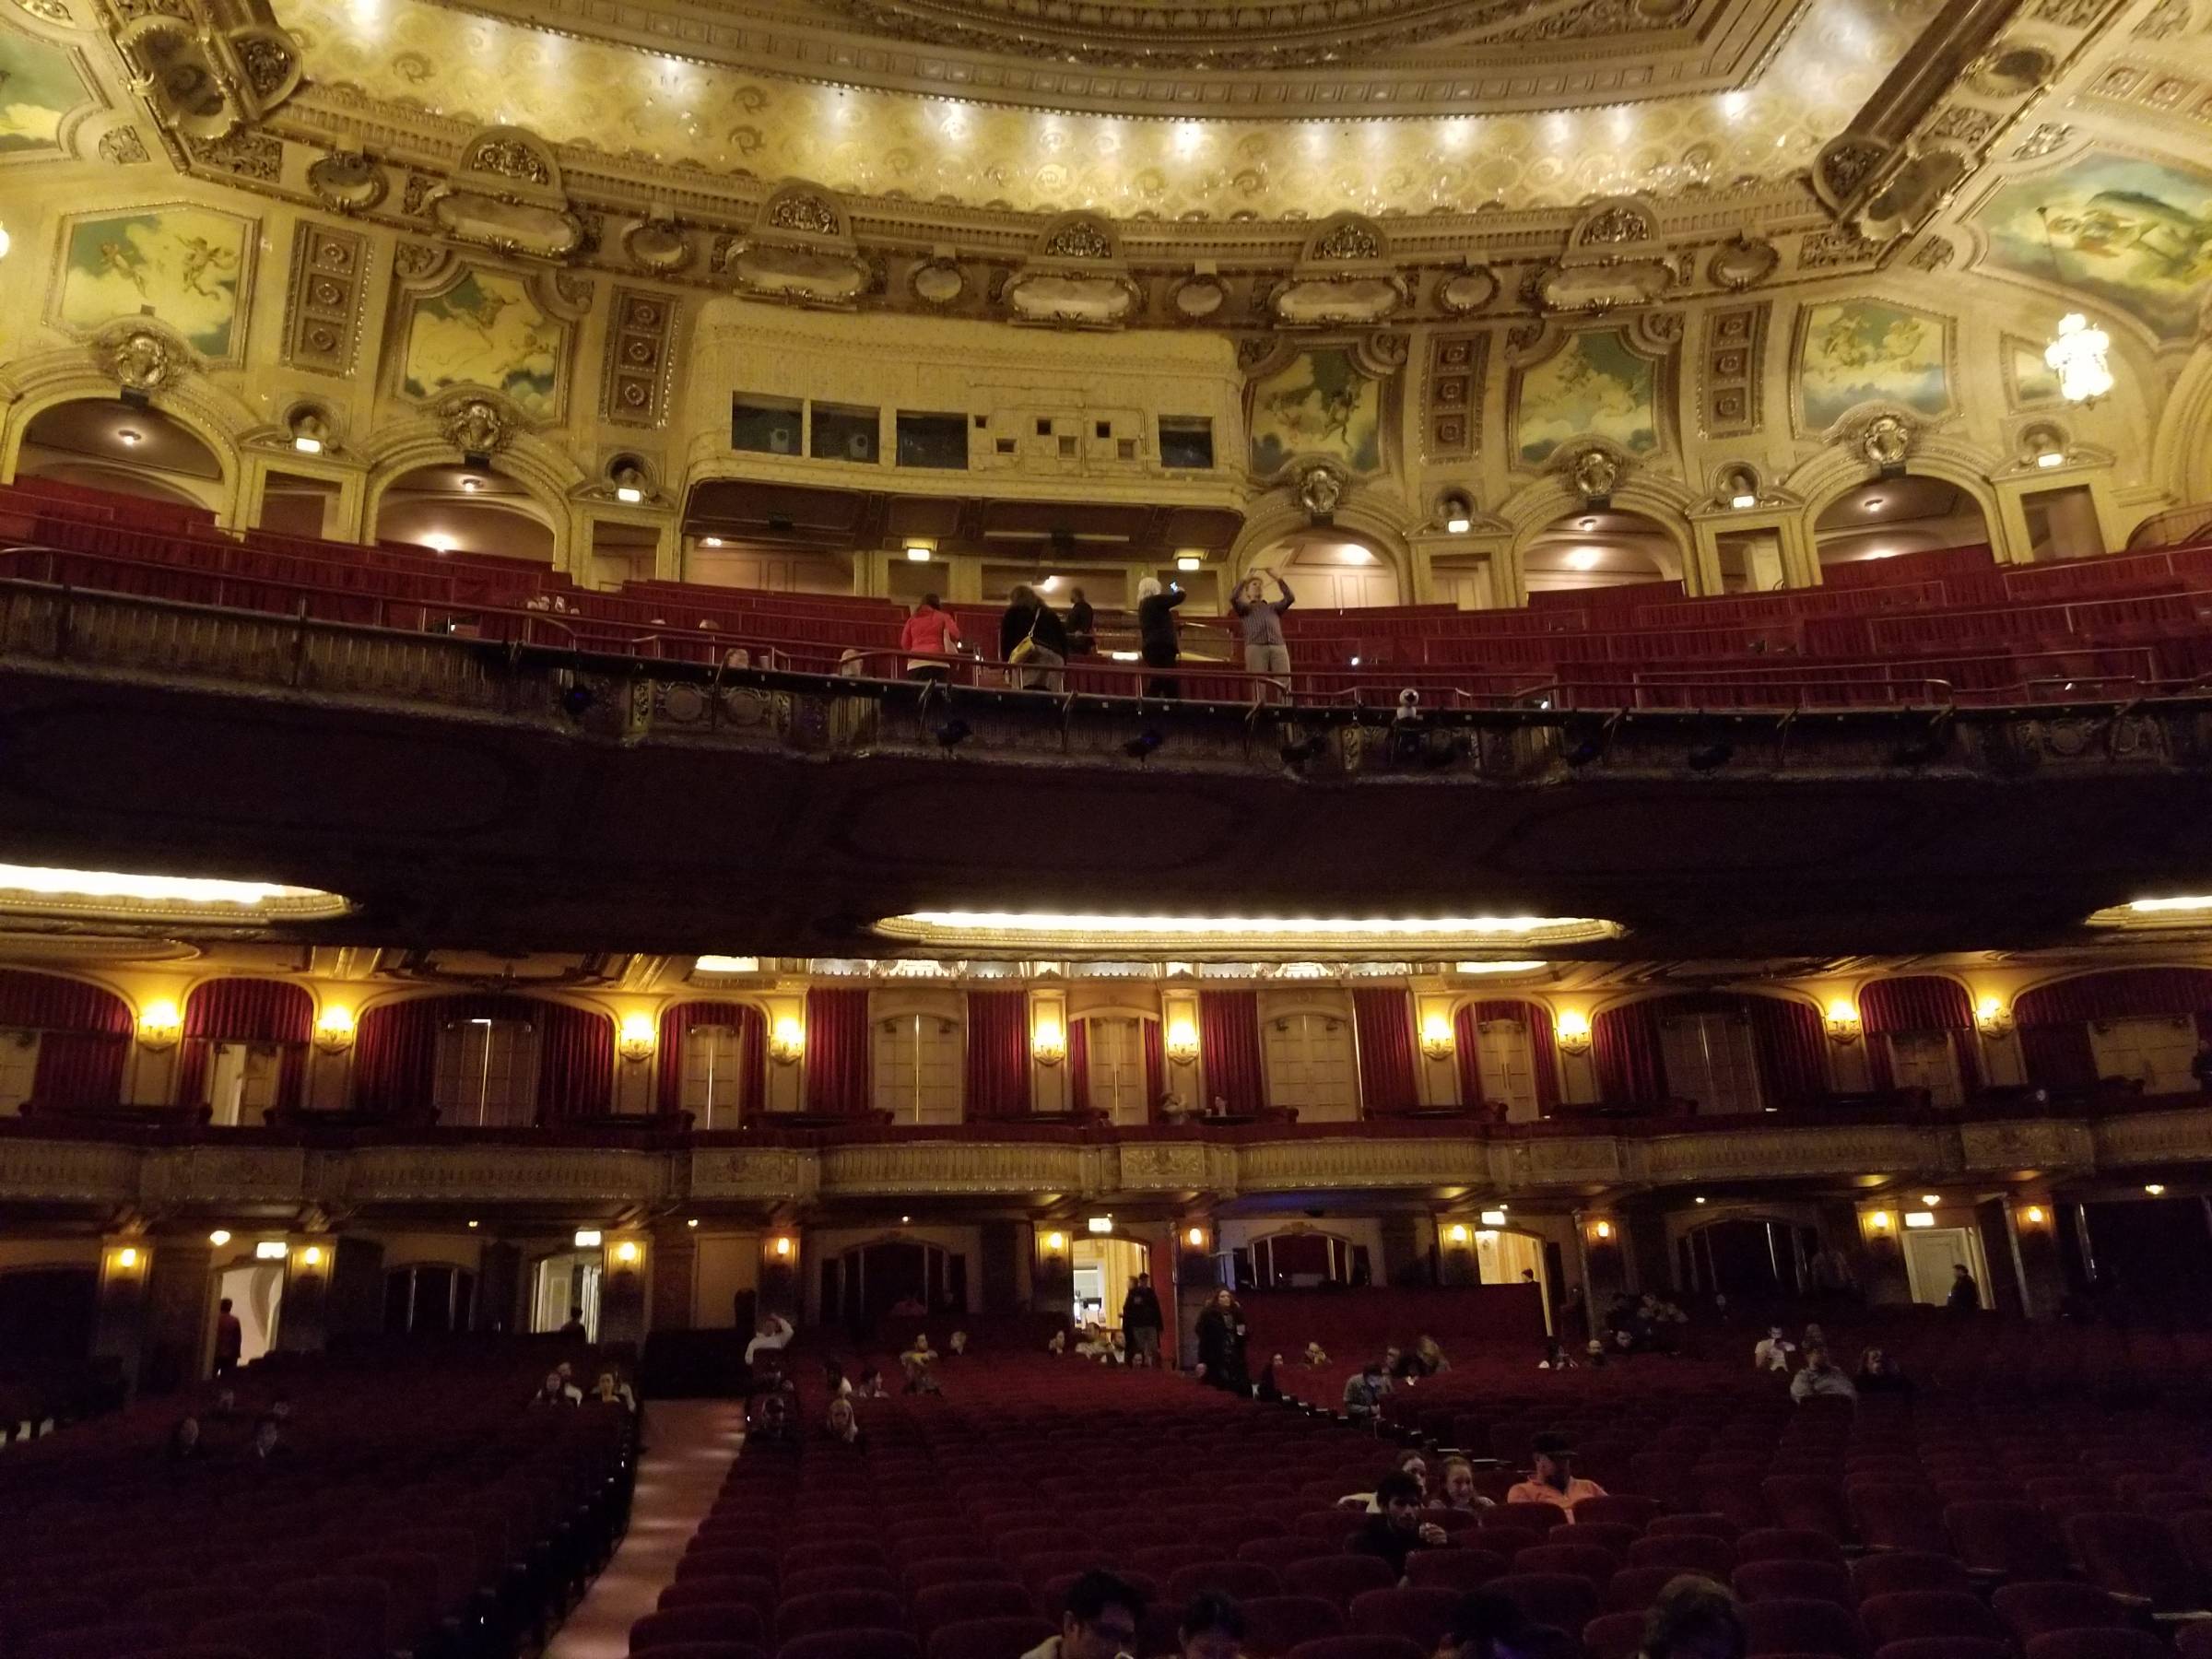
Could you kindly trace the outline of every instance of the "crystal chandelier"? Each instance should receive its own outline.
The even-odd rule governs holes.
[[[2069,312],[2059,320],[2056,335],[2044,350],[2044,361],[2056,376],[2062,396],[2069,403],[2087,403],[2111,391],[2115,382],[2107,359],[2110,337],[2104,330],[2091,326],[2084,313]]]

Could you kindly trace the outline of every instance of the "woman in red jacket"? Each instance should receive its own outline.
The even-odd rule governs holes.
[[[962,642],[954,617],[940,608],[936,594],[925,594],[904,623],[900,649],[906,653],[905,675],[909,679],[945,681],[948,677],[948,659]]]

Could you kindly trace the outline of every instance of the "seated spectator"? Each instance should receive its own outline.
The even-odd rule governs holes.
[[[1451,1370],[1451,1364],[1438,1342],[1432,1335],[1423,1335],[1416,1344],[1416,1352],[1427,1369],[1427,1375],[1439,1375]]]
[[[1425,1503],[1428,1498],[1426,1456],[1418,1449],[1408,1448],[1398,1453],[1392,1461],[1390,1473],[1405,1474],[1414,1479]],[[1338,1500],[1340,1505],[1359,1508],[1371,1514],[1382,1512],[1376,1491],[1349,1493]]]
[[[827,1412],[825,1433],[830,1439],[850,1447],[858,1448],[865,1446],[865,1435],[857,1420],[851,1398],[841,1396],[831,1400]]]
[[[1531,1477],[1513,1486],[1507,1494],[1507,1503],[1548,1503],[1565,1510],[1571,1520],[1574,1506],[1584,1500],[1607,1495],[1596,1483],[1572,1475],[1573,1450],[1571,1441],[1562,1434],[1548,1432],[1537,1435],[1533,1442],[1534,1465]]]
[[[1796,1350],[1795,1345],[1787,1340],[1783,1325],[1777,1324],[1771,1326],[1767,1335],[1755,1346],[1754,1354],[1755,1370],[1770,1371],[1788,1371],[1791,1368],[1791,1357]]]
[[[931,1369],[939,1355],[931,1346],[926,1331],[919,1334],[913,1346],[900,1355],[900,1364],[906,1379],[903,1392],[910,1394],[939,1394],[941,1390]]]
[[[1893,1359],[1878,1347],[1865,1348],[1854,1382],[1859,1394],[1911,1394],[1913,1391],[1913,1383]]]
[[[567,1322],[560,1328],[559,1334],[564,1339],[582,1341],[588,1339],[587,1330],[582,1318],[582,1309],[579,1306],[571,1306]]]
[[[1606,1363],[1607,1350],[1606,1342],[1601,1337],[1592,1336],[1585,1346],[1584,1363],[1588,1369],[1602,1369]]]
[[[1544,1358],[1539,1361],[1538,1370],[1563,1371],[1577,1368],[1577,1364],[1560,1341],[1555,1338],[1547,1341]]]
[[[634,1414],[638,1408],[634,1391],[615,1371],[608,1369],[599,1372],[590,1397],[595,1403],[618,1405],[626,1411]]]
[[[885,1385],[880,1368],[871,1366],[863,1370],[858,1384],[853,1392],[853,1397],[865,1399],[878,1399],[888,1397],[888,1392]]]
[[[1311,1368],[1324,1367],[1330,1363],[1329,1356],[1318,1341],[1310,1341],[1306,1346],[1302,1358],[1304,1364]]]
[[[964,1356],[967,1349],[969,1339],[965,1330],[956,1329],[951,1334],[948,1339],[948,1351],[951,1356],[957,1358]]]
[[[1067,1331],[1064,1328],[1056,1329],[1047,1342],[1047,1352],[1056,1357],[1064,1355],[1067,1347]]]
[[[780,1314],[771,1314],[758,1325],[756,1335],[747,1344],[744,1357],[747,1366],[752,1365],[760,1352],[779,1352],[788,1345],[795,1333],[791,1322]]]
[[[1023,1654],[1021,1659],[1117,1659],[1135,1649],[1145,1611],[1142,1594],[1112,1573],[1099,1569],[1083,1573],[1066,1592],[1061,1631]]]
[[[256,1423],[248,1455],[253,1465],[267,1467],[289,1462],[292,1456],[291,1447],[282,1440],[282,1424],[274,1415],[264,1415]]]
[[[786,1388],[781,1387],[765,1391],[754,1396],[749,1409],[747,1437],[747,1447],[761,1445],[787,1445],[796,1442],[796,1430],[793,1420],[792,1395]]]
[[[1824,1346],[1808,1346],[1806,1352],[1806,1364],[1792,1381],[1790,1391],[1792,1398],[1800,1403],[1817,1396],[1855,1398],[1857,1391],[1850,1378],[1830,1361],[1828,1351]]]
[[[1442,1472],[1441,1507],[1459,1512],[1475,1512],[1494,1508],[1493,1501],[1477,1491],[1474,1467],[1465,1458],[1453,1457],[1444,1462]]]
[[[199,1419],[194,1416],[186,1413],[173,1427],[166,1444],[166,1457],[171,1462],[195,1461],[206,1457],[207,1448],[203,1441]]]
[[[238,1406],[235,1389],[226,1385],[217,1391],[214,1403],[206,1414],[208,1420],[215,1422],[228,1422],[239,1419],[241,1414]]]
[[[1728,1590],[1702,1575],[1686,1573],[1670,1580],[1661,1590],[1647,1617],[1639,1659],[1743,1659],[1748,1640],[1735,1599]]]
[[[1375,1497],[1380,1509],[1354,1534],[1346,1547],[1349,1553],[1370,1555],[1385,1560],[1398,1581],[1405,1578],[1406,1558],[1416,1548],[1443,1547],[1449,1539],[1441,1527],[1419,1518],[1424,1498],[1419,1482],[1409,1474],[1395,1470],[1380,1481]]]
[[[1202,1592],[1192,1599],[1178,1626],[1178,1659],[1241,1659],[1245,1622],[1234,1600],[1218,1592]]]
[[[1075,1345],[1075,1352],[1079,1357],[1108,1364],[1121,1362],[1125,1357],[1117,1348],[1113,1336],[1098,1324],[1092,1324],[1085,1328],[1081,1339]]]
[[[1392,1390],[1383,1365],[1379,1361],[1371,1361],[1345,1383],[1342,1400],[1345,1414],[1355,1422],[1371,1425],[1378,1420],[1382,1405]]]
[[[1254,1386],[1254,1398],[1266,1403],[1280,1403],[1284,1397],[1277,1375],[1277,1368],[1283,1364],[1283,1356],[1278,1353],[1271,1356]]]
[[[582,1404],[582,1392],[567,1382],[558,1369],[547,1373],[538,1392],[533,1397],[531,1403],[535,1406],[571,1405]]]
[[[1516,1635],[1527,1623],[1517,1604],[1504,1595],[1487,1590],[1475,1590],[1463,1596],[1453,1609],[1434,1659],[1494,1659],[1499,1641]]]
[[[853,1384],[844,1373],[842,1362],[834,1358],[823,1360],[824,1382],[826,1392],[830,1397],[850,1397],[853,1392]]]
[[[1808,1323],[1802,1333],[1801,1348],[1807,1351],[1816,1347],[1825,1347],[1828,1342],[1822,1326],[1817,1323]]]

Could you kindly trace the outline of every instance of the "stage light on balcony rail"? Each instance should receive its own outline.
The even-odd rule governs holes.
[[[288,1246],[283,1240],[264,1240],[257,1242],[254,1249],[255,1259],[265,1261],[282,1261],[288,1253]]]
[[[578,1249],[593,1249],[602,1247],[604,1236],[602,1230],[595,1229],[580,1229],[573,1233],[573,1246]]]
[[[641,1063],[651,1057],[656,1045],[657,1034],[654,1020],[651,1015],[643,1012],[634,1012],[623,1017],[617,1047],[623,1060],[633,1063]]]
[[[1420,1044],[1423,1054],[1430,1060],[1440,1062],[1452,1056],[1455,1047],[1455,1036],[1451,1020],[1441,1013],[1432,1012],[1424,1017],[1421,1030]]]
[[[756,957],[746,957],[709,954],[696,958],[694,967],[696,972],[716,974],[750,974],[759,971],[759,959]]]
[[[1925,1211],[1907,1212],[1904,1218],[1904,1225],[1910,1229],[1923,1229],[1933,1228],[1936,1224],[1936,1217],[1932,1213]]]
[[[172,999],[159,998],[147,1003],[139,1013],[137,1023],[138,1041],[147,1049],[160,1050],[173,1046],[181,1039],[182,1017],[179,1005]]]
[[[350,906],[339,896],[316,889],[258,882],[0,864],[0,913],[39,914],[76,920],[95,919],[138,923],[169,921],[200,923],[322,920],[344,914]]]
[[[1306,949],[1322,943],[1340,950],[1402,949],[1413,944],[1441,953],[1476,949],[1507,941],[1529,944],[1585,944],[1611,938],[1621,933],[1617,924],[1594,918],[1526,916],[1373,917],[1253,917],[1030,912],[925,911],[881,918],[874,926],[877,935],[905,943],[947,950],[1002,949],[1047,958],[1087,955],[1110,950],[1132,954],[1181,955],[1195,945],[1224,950]]]

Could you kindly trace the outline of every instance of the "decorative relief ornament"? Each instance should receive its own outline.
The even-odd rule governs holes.
[[[150,394],[172,384],[189,366],[189,355],[167,336],[140,324],[124,324],[95,337],[93,350],[105,370],[127,390]]]
[[[1340,504],[1346,490],[1346,480],[1335,469],[1324,463],[1315,463],[1298,475],[1297,490],[1299,500],[1314,519],[1324,519],[1332,516]]]
[[[915,299],[933,307],[949,306],[959,300],[967,291],[967,277],[956,259],[947,253],[940,253],[915,266],[908,279],[909,289]]]
[[[837,209],[823,196],[795,191],[772,200],[765,218],[766,225],[772,229],[794,231],[812,236],[835,236],[840,232],[841,219]]]
[[[345,215],[361,212],[374,207],[387,194],[388,182],[382,170],[359,152],[338,152],[321,158],[308,168],[307,182],[317,200],[326,208]]]
[[[1603,206],[1585,218],[1578,228],[1573,240],[1577,245],[1616,245],[1648,240],[1653,232],[1653,219],[1642,207],[1633,203],[1615,202]]]
[[[463,168],[535,185],[549,185],[554,182],[550,161],[533,143],[519,134],[496,132],[481,136],[466,150]]]
[[[1116,256],[1118,250],[1112,235],[1096,220],[1077,218],[1050,233],[1038,251],[1044,257],[1083,260],[1110,260]]]
[[[1604,449],[1592,447],[1582,450],[1573,456],[1568,466],[1569,478],[1574,489],[1587,502],[1609,499],[1619,482],[1622,471],[1621,463]]]
[[[16,0],[16,4],[29,15],[43,21],[59,25],[68,25],[72,20],[67,6],[59,0]]]
[[[1815,189],[1828,206],[1838,211],[1857,194],[1892,153],[1889,147],[1871,139],[1846,135],[1830,141],[1821,151],[1814,168]]]
[[[440,429],[450,445],[465,453],[489,454],[505,448],[513,434],[508,416],[495,404],[482,395],[461,394],[438,405],[437,413]]]
[[[1882,412],[1868,421],[1860,438],[1859,448],[1868,462],[1884,470],[1901,465],[1909,453],[1913,436],[1912,426],[1900,415]]]
[[[536,135],[518,127],[498,126],[479,130],[462,146],[463,164],[449,183],[424,192],[419,205],[450,236],[504,253],[549,259],[569,257],[583,249],[588,239],[585,224],[571,208],[551,147]]]
[[[1750,237],[1740,232],[1713,253],[1707,270],[1712,281],[1733,291],[1740,291],[1768,278],[1779,265],[1780,254],[1771,243],[1762,239]]]
[[[666,276],[688,266],[693,255],[693,246],[670,211],[657,205],[649,210],[645,218],[624,231],[621,238],[622,248],[634,265],[647,271]]]
[[[1377,260],[1383,256],[1383,244],[1380,233],[1371,226],[1355,218],[1346,217],[1313,239],[1309,257],[1322,261],[1358,262]]]
[[[1170,311],[1185,322],[1202,322],[1217,315],[1227,306],[1230,297],[1229,289],[1217,274],[1209,271],[1201,271],[1182,278],[1170,290],[1168,300]]]
[[[124,166],[142,164],[149,159],[148,153],[135,127],[127,125],[113,129],[102,135],[98,144],[98,153],[102,159],[113,165]]]
[[[1496,276],[1485,266],[1471,264],[1462,270],[1447,273],[1439,278],[1433,291],[1434,301],[1440,311],[1452,317],[1464,317],[1480,310],[1497,295],[1500,286]]]
[[[395,248],[394,255],[394,270],[401,278],[412,281],[429,277],[445,265],[448,255],[444,248],[435,245],[403,241]]]

